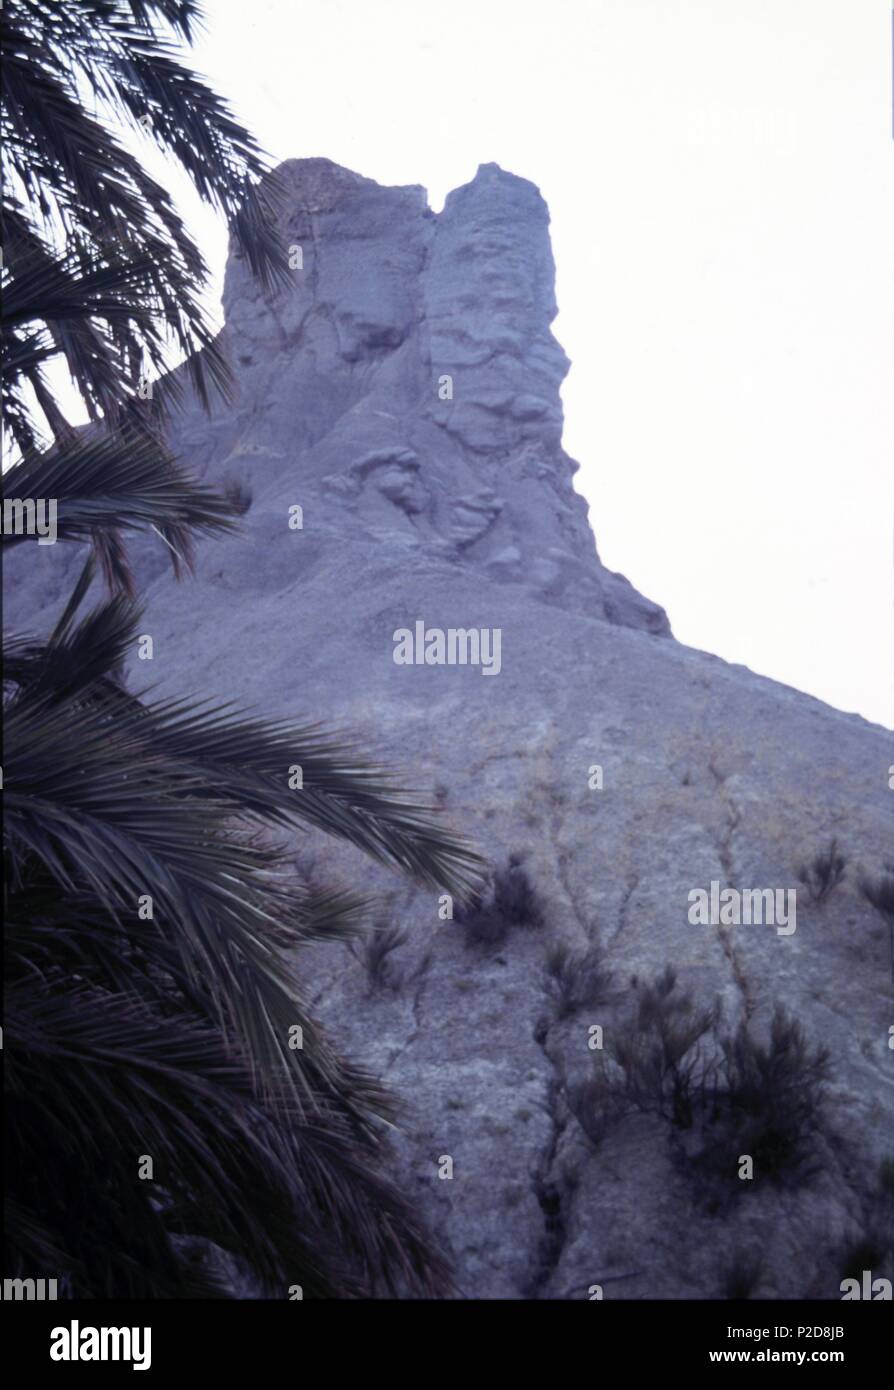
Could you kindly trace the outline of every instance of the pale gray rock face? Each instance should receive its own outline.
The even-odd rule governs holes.
[[[208,421],[197,413],[178,424],[173,441],[193,465],[220,467],[221,450],[267,508],[295,502],[304,508],[307,534],[321,538],[331,530],[362,549],[371,541],[379,560],[418,551],[426,560],[521,587],[534,599],[658,634],[669,633],[666,614],[599,563],[584,501],[572,488],[575,463],[562,451],[560,386],[570,364],[549,329],[557,311],[546,205],[534,185],[486,164],[469,185],[452,192],[441,215],[431,214],[422,188],[385,188],[324,160],[289,160],[278,172],[287,192],[281,232],[295,263],[294,288],[273,298],[264,295],[243,262],[231,258],[225,288],[226,335],[240,387],[237,408]]]
[[[420,188],[384,188],[323,160],[294,160],[280,170],[289,190],[282,234],[304,261],[291,289],[267,298],[236,258],[227,269],[225,336],[240,388],[234,404],[208,418],[192,406],[173,425],[172,442],[186,464],[210,480],[239,480],[253,495],[238,536],[200,545],[196,579],[174,584],[159,546],[140,546],[153,664],[133,662],[134,684],[227,697],[273,715],[321,717],[358,733],[412,785],[433,788],[450,821],[474,838],[498,869],[515,855],[542,903],[543,921],[483,946],[473,923],[439,918],[439,898],[379,871],[353,852],[312,836],[295,843],[296,863],[316,880],[357,884],[381,892],[381,920],[408,932],[378,987],[347,949],[319,947],[295,963],[316,1009],[344,1051],[383,1075],[404,1103],[393,1168],[452,1256],[461,1292],[472,1297],[587,1299],[598,1284],[607,1298],[721,1298],[736,1257],[760,1256],[756,1296],[838,1298],[846,1241],[888,1229],[877,1177],[880,1159],[894,1150],[894,1016],[885,924],[858,892],[859,869],[876,873],[892,850],[891,734],[672,640],[663,611],[601,565],[561,439],[560,385],[568,364],[548,327],[556,311],[547,212],[535,186],[488,164],[434,216]],[[738,1178],[739,1146],[731,1145],[719,1187],[698,1175],[698,1135],[651,1113],[620,1114],[600,1133],[579,1097],[651,981],[669,964],[700,1007],[718,1005],[721,1033],[744,1021],[761,1038],[781,1004],[830,1055],[825,1115],[807,1144],[814,1173],[785,1184]],[[730,888],[798,889],[796,930],[786,936],[771,925],[691,925],[688,894],[715,881]],[[485,676],[480,665],[395,664],[395,630],[431,627],[501,630],[500,674]],[[41,626],[59,611],[79,562],[71,547],[20,547],[11,602],[17,624],[42,606]],[[559,942],[580,953],[600,946],[611,981],[572,1013],[558,1008],[547,961]],[[808,900],[797,869],[835,834],[850,860],[844,881],[820,904]],[[894,1274],[882,1240],[873,1275]],[[594,1025],[604,1029],[604,1053],[592,1048]],[[292,506],[303,508],[303,527],[288,526]],[[452,377],[452,400],[438,394],[442,378]]]

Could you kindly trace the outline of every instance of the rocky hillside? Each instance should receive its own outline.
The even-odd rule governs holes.
[[[276,715],[308,714],[350,728],[439,802],[492,860],[493,884],[482,904],[464,911],[379,871],[348,850],[309,837],[295,845],[296,862],[314,879],[366,885],[380,893],[379,933],[368,949],[318,948],[295,963],[319,1014],[350,1054],[385,1076],[405,1106],[393,1162],[452,1256],[461,1292],[475,1298],[703,1298],[745,1289],[760,1297],[836,1297],[850,1267],[894,1276],[894,1006],[887,923],[859,890],[894,855],[891,733],[674,641],[663,610],[602,566],[561,438],[560,384],[569,364],[549,329],[556,312],[547,210],[534,185],[487,164],[434,215],[421,188],[386,188],[323,160],[291,160],[279,170],[287,190],[282,229],[294,265],[292,287],[266,297],[236,257],[227,268],[224,335],[239,395],[210,419],[189,404],[172,429],[172,444],[192,470],[232,488],[246,507],[239,535],[200,545],[196,579],[174,583],[161,544],[141,547],[140,566],[154,659],[132,664],[139,685],[224,696]],[[12,608],[52,617],[80,564],[74,546],[23,547],[14,558]],[[797,876],[835,837],[847,862],[842,880],[825,892]],[[772,890],[775,920],[735,922],[744,890]],[[737,890],[714,923],[696,920],[691,894]]]

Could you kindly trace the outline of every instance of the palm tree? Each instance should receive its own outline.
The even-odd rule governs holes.
[[[203,199],[225,215],[239,248],[267,287],[285,280],[288,270],[274,231],[277,185],[254,139],[232,117],[225,103],[179,61],[177,39],[191,40],[202,13],[193,0],[48,0],[10,0],[2,8],[3,78],[0,130],[3,140],[3,426],[28,467],[13,477],[19,496],[54,497],[68,517],[68,533],[117,507],[117,522],[129,528],[155,527],[167,543],[176,568],[189,565],[192,533],[227,528],[233,508],[182,478],[164,449],[161,425],[182,396],[184,373],[167,371],[173,351],[186,359],[186,376],[205,405],[230,391],[230,370],[199,302],[208,268],[168,194],[120,139],[129,124],[141,138],[149,138],[184,170]],[[59,406],[45,368],[51,363],[65,366],[91,419],[104,427],[86,442],[75,435]],[[111,586],[133,586],[118,528],[103,523],[92,538]],[[55,443],[50,478],[45,477],[43,447]],[[60,491],[24,491],[37,482],[54,484]],[[87,93],[99,114],[87,111]]]
[[[177,468],[162,442],[163,413],[177,404],[168,376],[148,406],[133,387],[141,363],[162,370],[169,341],[184,352],[196,390],[227,389],[227,370],[197,304],[205,267],[168,199],[81,98],[88,89],[107,117],[141,119],[225,216],[259,276],[276,279],[278,262],[269,215],[276,192],[254,143],[218,98],[177,62],[162,23],[189,40],[199,10],[191,0],[5,0],[4,362],[9,390],[3,412],[19,455],[4,479],[8,496],[57,499],[59,538],[91,543],[75,590],[49,638],[12,635],[4,641],[4,821],[6,1162],[7,1198],[5,1273],[60,1277],[75,1296],[191,1296],[248,1287],[271,1296],[345,1296],[442,1290],[449,1276],[415,1214],[381,1172],[381,1148],[393,1106],[378,1082],[338,1055],[309,1016],[286,953],[310,941],[348,939],[359,932],[366,901],[352,892],[310,892],[290,870],[285,833],[302,824],[338,836],[381,862],[464,898],[481,884],[480,858],[350,742],[309,723],[271,722],[199,700],[154,699],[127,689],[119,673],[141,627],[122,532],[154,528],[187,568],[192,535],[234,526],[233,506]],[[95,424],[74,432],[60,410],[44,365],[56,356],[66,363]],[[111,591],[92,611],[81,611],[100,568]]]
[[[123,145],[105,117],[149,137],[188,174],[200,196],[225,215],[252,269],[269,285],[287,274],[270,215],[274,183],[257,181],[267,166],[255,141],[232,117],[225,103],[178,60],[177,37],[190,41],[202,14],[197,0],[66,0],[10,0],[3,8],[3,203],[5,255],[10,278],[5,316],[16,373],[49,398],[41,367],[51,356],[62,355],[93,419],[116,420],[126,402],[135,403],[141,370],[164,371],[168,341],[186,357],[192,382],[206,401],[210,387],[226,390],[228,370],[197,300],[208,270],[167,192]],[[13,380],[7,407],[10,428],[20,447],[35,443],[30,414]],[[90,115],[84,100],[88,93],[101,115]]]

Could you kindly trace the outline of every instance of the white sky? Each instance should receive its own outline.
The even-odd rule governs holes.
[[[567,450],[582,463],[576,486],[586,496],[602,559],[667,608],[677,638],[886,724],[894,724],[894,570],[892,566],[894,212],[891,0],[374,0],[206,0],[208,27],[192,57],[276,159],[324,155],[383,183],[422,183],[437,210],[447,193],[492,160],[538,184],[551,209],[560,314],[553,329],[574,364],[564,388]],[[189,217],[218,276],[222,274],[226,237],[207,215]]]

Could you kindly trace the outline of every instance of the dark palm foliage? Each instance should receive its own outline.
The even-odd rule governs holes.
[[[261,155],[218,99],[179,64],[159,24],[188,39],[199,11],[191,0],[7,0],[2,12],[4,61],[4,416],[22,457],[4,476],[6,496],[56,498],[59,538],[92,541],[93,548],[65,611],[48,640],[15,635],[4,642],[4,821],[6,1165],[7,1209],[4,1274],[63,1278],[76,1296],[180,1296],[231,1292],[241,1270],[255,1288],[284,1298],[296,1283],[309,1296],[434,1291],[446,1277],[411,1209],[380,1174],[377,1158],[392,1105],[377,1081],[337,1056],[307,1013],[286,954],[307,942],[356,935],[365,901],[354,893],[311,893],[289,873],[283,834],[304,825],[338,836],[384,863],[463,898],[481,885],[481,861],[349,743],[309,724],[263,722],[232,708],[128,693],[119,674],[140,622],[121,531],[154,529],[187,566],[192,534],[229,528],[238,507],[187,477],[166,454],[158,426],[180,373],[164,378],[150,405],[134,394],[141,370],[163,370],[168,343],[187,354],[187,373],[201,396],[228,383],[227,369],[197,306],[205,266],[165,193],[81,100],[88,91],[104,113],[141,122],[226,217],[251,265],[269,283],[278,273],[269,176],[260,186]],[[95,424],[84,432],[69,428],[43,369],[53,357],[64,360]],[[99,607],[79,616],[99,564],[113,592]],[[296,764],[304,785],[289,786]]]
[[[49,642],[10,638],[5,659],[4,866],[6,938],[7,1272],[66,1274],[77,1293],[165,1296],[202,1291],[214,1274],[185,1260],[182,1238],[210,1242],[247,1264],[266,1291],[282,1294],[296,1282],[309,1294],[435,1288],[443,1274],[409,1208],[376,1172],[376,1153],[391,1103],[374,1080],[337,1057],[308,1015],[285,953],[306,942],[356,934],[364,899],[345,893],[310,894],[288,874],[286,852],[268,832],[301,824],[323,829],[422,879],[464,896],[479,883],[478,859],[464,843],[435,828],[427,809],[398,794],[387,775],[314,726],[263,723],[234,711],[179,700],[149,701],[128,693],[114,676],[139,630],[139,608],[120,595],[77,621],[77,608],[94,568],[92,560]],[[154,1182],[138,1180],[140,1155],[153,1157]],[[289,769],[301,766],[303,788],[289,788]]]
[[[224,102],[177,61],[177,38],[190,39],[201,13],[193,0],[11,0],[0,13],[3,40],[3,425],[24,461],[4,478],[7,496],[57,497],[66,535],[80,534],[105,496],[123,528],[154,527],[168,545],[175,568],[191,565],[191,531],[224,529],[236,509],[178,472],[162,444],[159,426],[189,380],[204,403],[230,390],[230,369],[199,303],[207,268],[166,191],[123,144],[102,116],[136,127],[181,165],[205,200],[223,212],[250,266],[271,286],[288,273],[274,230],[277,187],[252,136],[232,119]],[[52,361],[64,363],[92,420],[103,424],[103,432],[77,438],[64,417],[44,368]],[[124,546],[107,513],[93,539],[110,586],[132,590],[132,578]],[[185,355],[185,371],[167,372],[171,353]],[[140,384],[153,378],[151,399]],[[54,446],[52,458],[40,453],[50,441]],[[87,93],[100,114],[86,110]]]
[[[4,369],[8,380],[4,418],[21,451],[40,443],[23,384],[30,381],[43,405],[52,398],[41,369],[50,358],[62,355],[92,418],[114,422],[124,409],[140,405],[137,389],[141,375],[164,372],[169,345],[186,355],[190,378],[203,400],[212,388],[227,389],[228,369],[198,302],[207,267],[167,193],[101,118],[106,115],[147,135],[186,171],[200,195],[224,214],[253,270],[268,284],[287,273],[270,214],[276,193],[271,178],[257,182],[266,167],[255,140],[232,118],[225,103],[178,60],[178,38],[190,39],[201,13],[193,0],[22,0],[7,0],[2,12],[3,70]],[[175,374],[152,399],[164,406],[181,378]],[[58,437],[58,417],[51,403],[47,422]],[[91,115],[83,101],[87,93],[102,115]]]
[[[92,429],[72,437],[65,445],[41,452],[30,448],[4,478],[4,493],[7,497],[55,499],[58,538],[91,541],[109,587],[133,595],[133,576],[121,533],[152,529],[167,543],[175,573],[192,568],[193,533],[216,534],[233,529],[234,502],[189,478],[152,434],[126,424],[114,430]],[[3,537],[8,546],[25,543],[29,538],[24,533]]]

